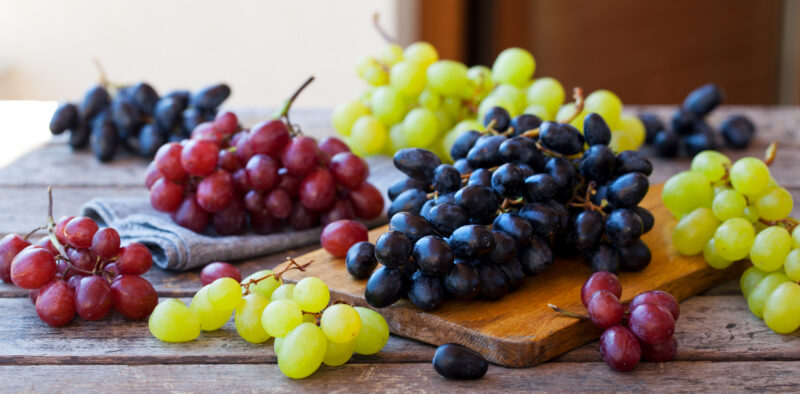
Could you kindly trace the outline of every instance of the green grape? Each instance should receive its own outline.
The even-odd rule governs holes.
[[[433,45],[426,42],[415,42],[404,49],[403,58],[406,60],[418,63],[425,67],[427,67],[438,60],[438,53]]]
[[[250,292],[258,294],[267,298],[267,299],[271,299],[272,293],[281,285],[281,281],[277,280],[274,276],[271,276],[266,279],[261,280],[255,284],[251,284],[249,287]],[[273,274],[273,270],[261,270],[245,278],[241,283],[244,284],[252,280],[263,278]]]
[[[189,307],[198,317],[203,331],[214,331],[222,327],[230,320],[233,310],[221,310],[213,308],[207,298],[208,286],[204,286],[194,296]]]
[[[750,157],[746,157],[736,161],[731,168],[730,173],[730,181],[734,188],[741,193],[747,195],[754,195],[762,192],[768,185],[770,177],[769,170],[764,162],[758,159]]]
[[[744,297],[747,298],[752,290],[758,285],[762,279],[766,277],[769,273],[762,271],[755,266],[751,266],[743,273],[740,279],[740,288]]]
[[[603,90],[597,90],[588,95],[584,102],[584,109],[588,112],[586,113],[594,112],[601,116],[612,130],[618,129],[622,108],[622,102],[612,91],[601,89]]]
[[[756,223],[759,219],[759,215],[756,208],[753,206],[748,206],[743,210],[742,217],[743,217],[752,223]]]
[[[544,121],[551,121],[555,119],[552,115],[544,106],[536,104],[532,104],[528,106],[523,110],[523,114],[529,114],[534,115],[538,117]]]
[[[456,124],[453,128],[453,132],[454,131],[461,133],[471,130],[484,131],[484,127],[482,123],[475,119],[465,119]]]
[[[612,131],[611,140],[609,143],[609,146],[613,151],[617,153],[629,150],[636,150],[640,146],[636,144],[636,137],[627,131],[622,129]]]
[[[672,243],[676,250],[683,255],[695,255],[701,253],[706,245],[714,236],[716,230],[720,223],[715,217],[711,209],[704,207],[700,207],[683,217],[676,226],[673,232]]]
[[[795,282],[800,282],[800,250],[794,248],[787,256],[784,262],[784,271],[791,280]]]
[[[269,299],[258,294],[253,293],[244,297],[242,301],[236,309],[235,318],[234,318],[237,331],[242,338],[251,343],[257,344],[267,341],[271,335],[266,332],[262,325],[262,314],[266,306],[270,303]]]
[[[427,108],[431,110],[437,110],[442,107],[442,97],[438,94],[426,89],[419,94],[418,100],[418,104],[423,107]]]
[[[270,302],[264,309],[260,317],[260,323],[265,332],[274,337],[283,337],[290,331],[302,323],[304,315],[299,305],[293,301],[284,299]]]
[[[316,322],[316,316],[313,314],[303,314],[303,322],[317,323]]]
[[[389,80],[389,76],[385,69],[379,65],[376,64],[369,68],[365,71],[364,80],[369,84],[373,86],[382,86],[388,84]]]
[[[367,308],[359,307],[354,307],[360,316],[362,324],[361,330],[355,340],[355,352],[359,354],[368,355],[378,353],[385,346],[388,341],[389,335],[389,328],[385,319],[377,312]]]
[[[274,353],[277,355],[279,353],[283,343],[285,337],[276,337],[275,336],[273,345],[274,349]]]
[[[777,333],[782,334],[788,334],[793,332],[800,328],[800,285],[791,282],[787,282],[779,285],[771,294],[767,300],[763,310],[763,318],[768,327]]]
[[[297,283],[293,291],[293,300],[300,306],[303,311],[314,313],[321,312],[328,304],[330,300],[330,293],[327,285],[320,279],[316,277],[306,277]]]
[[[438,135],[439,127],[439,122],[433,112],[426,108],[415,108],[408,113],[403,121],[403,131],[407,142],[410,147],[424,148],[429,146]]]
[[[408,61],[402,61],[392,66],[390,73],[390,84],[394,89],[403,94],[410,97],[419,95],[425,87],[425,70],[420,64]]]
[[[367,70],[375,65],[375,60],[368,56],[361,56],[358,60],[356,64],[356,70],[359,77],[363,79],[366,79]]]
[[[773,186],[768,188],[763,192],[759,194],[755,201],[755,206],[758,213],[761,218],[771,221],[784,219],[790,214],[793,208],[793,199],[791,194],[784,188],[777,186]]]
[[[387,145],[387,154],[391,156],[395,152],[402,149],[409,147],[405,132],[404,132],[402,123],[399,123],[392,126],[389,132],[389,141]]]
[[[781,268],[787,256],[790,252],[792,248],[792,240],[788,231],[781,227],[775,226],[771,226],[758,233],[754,240],[750,250],[750,259],[755,266],[766,272],[772,272]]]
[[[373,89],[372,88],[368,88],[361,93],[358,99],[365,107],[369,108],[371,105],[371,101]]]
[[[329,341],[337,343],[353,342],[361,329],[361,320],[359,315],[352,306],[344,304],[335,304],[325,309],[322,314],[320,322],[320,326]]]
[[[497,83],[507,83],[522,87],[531,79],[535,71],[535,59],[527,50],[520,48],[508,48],[501,52],[495,60],[492,67],[492,80]]]
[[[724,258],[718,254],[715,247],[713,238],[711,238],[703,249],[703,254],[704,258],[708,264],[712,267],[716,269],[723,269],[728,267],[734,262]]]
[[[277,289],[275,289],[270,298],[273,302],[277,300],[293,300],[293,292],[296,284],[285,283],[287,284],[280,285]]]
[[[664,185],[662,192],[662,200],[664,204],[674,217],[679,218],[685,214],[699,207],[711,207],[713,198],[713,191],[710,183],[706,177],[699,173],[691,171],[685,171],[672,176]]]
[[[442,106],[441,110],[442,110],[455,119],[460,113],[463,105],[462,100],[456,97],[444,97],[442,101]]]
[[[636,150],[644,143],[646,135],[644,124],[642,122],[638,117],[630,114],[621,114],[619,125],[620,130],[624,130],[628,136],[632,141],[633,148],[627,150]]]
[[[329,340],[327,343],[327,348],[325,357],[322,362],[326,365],[333,367],[340,366],[346,363],[352,357],[355,347],[355,341],[353,341],[342,343],[336,343]]]
[[[748,306],[752,313],[762,319],[764,307],[769,297],[776,288],[782,283],[791,282],[791,281],[783,272],[776,272],[767,275],[751,290],[747,298]]]
[[[745,219],[741,218],[733,218],[725,221],[718,227],[714,235],[714,241],[717,250],[722,257],[731,260],[739,260],[745,258],[748,254],[753,243],[755,236],[753,225]]]
[[[403,48],[399,45],[395,44],[391,44],[386,47],[381,56],[382,61],[389,66],[392,66],[403,60],[403,56],[404,52]]]
[[[469,84],[473,86],[475,91],[476,99],[481,100],[487,96],[492,90],[494,86],[491,76],[491,70],[487,67],[478,65],[471,67],[467,70],[467,77]]]
[[[152,335],[158,339],[165,342],[186,342],[194,340],[200,335],[201,325],[198,316],[179,299],[169,298],[158,304],[149,317],[148,326]]]
[[[477,119],[484,119],[487,112],[493,107],[501,107],[507,110],[512,117],[519,115],[519,113],[512,112],[517,109],[514,104],[505,98],[492,95],[490,95],[481,102],[478,108],[478,114]]]
[[[220,278],[206,286],[208,287],[207,298],[211,306],[215,309],[223,311],[227,311],[235,309],[241,301],[242,295],[242,291],[240,283],[234,279],[230,278]]]
[[[302,323],[292,330],[283,340],[277,355],[279,368],[284,375],[294,379],[301,379],[309,376],[317,370],[325,357],[327,346],[327,341],[320,328],[311,323]]]
[[[462,86],[467,83],[467,69],[464,64],[450,60],[440,60],[428,66],[426,73],[429,89],[440,94],[455,96],[460,94]]]
[[[716,218],[722,221],[736,217],[740,217],[744,215],[744,211],[747,206],[747,202],[742,194],[732,189],[726,188],[717,194],[716,194],[713,200],[712,209]]]
[[[535,105],[539,105],[543,107],[548,114],[556,113],[560,106],[564,105],[565,96],[565,92],[563,87],[558,80],[548,77],[540,78],[533,82],[527,90],[526,98],[528,106]]]
[[[351,130],[353,125],[359,117],[369,114],[369,109],[358,100],[353,100],[355,101],[344,102],[337,105],[332,114],[331,120],[334,127],[339,134],[346,136],[350,135]]]
[[[379,120],[372,116],[367,115],[359,118],[353,126],[350,138],[351,146],[359,155],[366,156],[379,153],[383,150],[388,138],[388,133],[385,126]]]
[[[385,125],[391,125],[400,121],[405,114],[405,109],[406,105],[405,100],[400,92],[395,88],[388,86],[382,86],[375,89],[372,94],[371,105],[371,112],[376,119]]]
[[[510,84],[500,84],[494,89],[490,95],[502,98],[511,103],[515,107],[512,109],[508,109],[509,113],[521,114],[526,105],[525,95],[522,90],[515,86]]]
[[[561,107],[558,111],[555,117],[556,121],[563,123],[568,119],[572,117],[575,112],[575,103],[568,103]],[[569,122],[572,126],[576,127],[579,131],[583,132],[583,125],[584,119],[588,112],[584,109]]]
[[[800,248],[800,226],[796,226],[792,232],[793,243],[793,247],[796,248]]]
[[[438,127],[437,134],[442,134],[440,133],[444,131],[450,129],[453,125],[453,120],[445,111],[441,110],[432,111],[437,120],[437,125]]]
[[[712,183],[721,180],[731,166],[731,160],[723,154],[716,151],[708,150],[696,154],[691,163],[691,170],[701,173],[707,177]]]

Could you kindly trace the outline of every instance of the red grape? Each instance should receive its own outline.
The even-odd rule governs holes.
[[[257,154],[264,154],[272,156],[277,156],[290,141],[291,138],[287,127],[281,120],[271,120],[257,124],[251,128],[250,137],[253,152]]]
[[[654,362],[666,362],[673,358],[676,354],[678,345],[676,340],[673,335],[667,341],[657,344],[649,344],[645,342],[640,342],[642,354],[642,358],[647,361]]]
[[[92,244],[92,239],[99,227],[95,221],[87,217],[75,217],[68,223],[64,229],[68,244],[76,248],[89,248]]]
[[[264,210],[264,198],[260,192],[255,190],[251,190],[245,194],[243,201],[246,210],[252,212],[259,212]]]
[[[67,256],[73,266],[81,270],[91,272],[94,270],[97,263],[98,262],[96,254],[90,249],[76,249],[70,248],[66,250]]]
[[[157,152],[154,160],[159,171],[168,179],[175,181],[180,181],[186,178],[187,173],[181,164],[181,153],[183,148],[178,142],[173,142],[161,146]]]
[[[272,216],[282,219],[287,217],[290,215],[292,208],[292,203],[290,197],[284,190],[278,189],[274,189],[266,195],[264,202],[264,206]]]
[[[284,190],[290,197],[294,198],[298,196],[300,181],[301,183],[301,179],[289,173],[284,167],[279,170],[279,179],[278,183],[277,188]]]
[[[151,253],[147,247],[139,243],[132,243],[120,249],[119,258],[116,263],[116,267],[119,274],[125,274],[140,275],[146,273],[152,266],[153,262]]]
[[[365,181],[360,187],[349,191],[348,197],[353,207],[355,213],[358,218],[369,220],[377,217],[383,212],[384,200],[380,191],[375,186]]]
[[[196,198],[198,203],[205,211],[213,213],[221,210],[227,206],[234,197],[235,191],[233,177],[227,172],[223,170],[217,170],[217,171],[203,179],[198,186]]]
[[[10,273],[11,280],[15,285],[24,289],[35,289],[41,287],[51,281],[54,277],[57,271],[57,267],[54,256],[44,249],[36,247],[26,249],[17,254],[11,262]]]
[[[319,144],[319,150],[327,154],[328,156],[333,157],[339,153],[346,152],[350,152],[349,147],[341,140],[335,137],[325,137]]]
[[[110,259],[118,254],[120,246],[120,237],[118,232],[114,228],[107,227],[97,231],[92,239],[92,249],[96,255],[103,259]]]
[[[322,231],[320,240],[323,248],[331,254],[337,257],[345,257],[350,247],[359,242],[368,240],[368,234],[367,229],[362,223],[352,220],[340,220],[327,225]]]
[[[207,265],[201,270],[200,277],[203,286],[207,285],[220,278],[232,278],[241,283],[242,277],[240,271],[234,266],[225,262],[214,262]]]
[[[210,214],[201,208],[196,201],[195,195],[190,194],[185,197],[178,209],[171,214],[172,219],[179,225],[198,233],[202,232],[206,227],[210,219]]]
[[[356,218],[353,207],[348,200],[337,200],[329,210],[320,215],[320,222],[322,226],[326,226],[331,223],[340,220],[352,220]]]
[[[118,269],[116,263],[111,263],[107,264],[103,267],[103,271],[109,273],[113,277],[115,277],[119,275]]]
[[[336,184],[330,172],[322,168],[317,168],[308,174],[301,182],[299,190],[299,194],[300,202],[307,208],[313,211],[326,211],[333,203],[336,196]]]
[[[165,178],[163,178],[156,181],[153,185],[150,191],[150,200],[152,207],[158,211],[167,213],[175,211],[180,205],[183,199],[184,187]]]
[[[156,181],[164,177],[164,176],[158,169],[155,162],[151,162],[148,166],[146,170],[145,177],[145,182],[146,186],[149,190]]]
[[[228,150],[220,150],[218,158],[218,166],[222,169],[231,172],[235,172],[243,166],[236,155],[236,153]]]
[[[288,222],[294,230],[304,230],[312,228],[319,224],[319,214],[308,209],[300,203],[298,202],[293,204],[292,211],[288,220]]]
[[[365,161],[353,153],[345,152],[332,157],[331,161],[328,167],[334,177],[338,183],[350,189],[358,188],[366,179],[369,173],[368,167]]]
[[[249,182],[247,178],[247,172],[245,168],[240,168],[233,173],[234,184],[237,190],[240,194],[244,194],[248,192],[250,188]]]
[[[639,305],[645,303],[657,304],[666,307],[671,313],[674,319],[677,320],[680,313],[679,305],[676,299],[670,293],[654,290],[656,291],[650,291],[644,292],[636,296],[631,302],[629,308],[630,310]]]
[[[62,326],[67,324],[74,318],[76,311],[74,296],[74,291],[62,280],[54,280],[39,290],[35,305],[36,312],[42,321],[51,326],[56,327]]]
[[[181,154],[181,164],[186,171],[191,175],[202,176],[206,176],[212,173],[215,169],[217,165],[219,148],[216,142],[212,140],[190,140],[183,148]]]
[[[622,305],[614,294],[607,290],[597,290],[592,296],[587,307],[589,315],[593,323],[602,329],[606,329],[619,324],[622,321],[624,310]]]
[[[613,326],[602,333],[600,340],[600,352],[603,359],[612,369],[623,372],[632,370],[637,366],[641,358],[641,349],[639,343],[632,333],[627,329],[621,326]]]
[[[631,308],[629,320],[629,327],[639,340],[651,344],[657,344],[667,341],[672,335],[674,331],[674,320],[670,311],[665,306],[654,304],[644,303]]]
[[[97,320],[103,318],[109,311],[112,305],[111,288],[106,279],[100,276],[89,276],[82,278],[75,290],[75,307],[78,315],[87,320]]]
[[[272,216],[266,209],[258,212],[252,212],[250,216],[251,224],[254,232],[265,235],[275,233],[281,230],[283,224],[281,220]]]
[[[253,146],[250,138],[252,134],[243,132],[237,140],[235,145],[236,149],[236,154],[242,164],[244,164],[248,162],[250,158],[254,155]]]
[[[57,239],[62,245],[67,245],[67,239],[64,230],[66,226],[75,216],[65,216],[60,218],[55,227],[54,232]]]
[[[75,273],[75,274],[70,276],[67,280],[67,284],[71,289],[76,290],[79,285],[81,280],[88,276],[79,273]],[[71,271],[74,272],[74,270]]]
[[[49,252],[55,256],[56,256],[60,253],[58,251],[52,243],[49,237],[50,236],[45,236],[38,241],[36,245],[41,247]],[[2,267],[2,265],[0,262],[0,267]],[[0,252],[1,256],[2,252]],[[0,273],[0,277],[2,276]]]
[[[588,306],[591,296],[598,290],[608,290],[618,298],[621,297],[622,292],[622,288],[618,278],[615,274],[605,271],[599,271],[592,274],[583,285],[581,291],[581,298],[584,306]]]
[[[242,201],[238,198],[233,198],[231,202],[223,209],[215,213],[212,218],[212,225],[215,231],[221,235],[228,235],[239,234],[243,232],[246,223],[247,215]]]
[[[146,280],[136,275],[120,275],[115,278],[111,285],[113,305],[115,309],[127,318],[136,320],[146,318],[153,310],[158,302],[158,296],[152,285]]]
[[[215,118],[214,123],[216,129],[224,136],[231,135],[235,133],[238,127],[238,118],[233,112],[229,111],[224,111],[218,113]]]
[[[40,290],[41,289],[30,289],[32,290],[28,290],[28,294],[29,298],[33,304],[35,306]]]
[[[11,273],[10,275],[11,264],[15,256],[16,256],[24,249],[31,244],[20,236],[16,234],[7,234],[0,242],[0,279],[4,282],[11,282]]]
[[[281,155],[281,160],[284,166],[290,173],[301,176],[311,171],[318,163],[317,154],[318,150],[316,142],[313,138],[305,136],[297,136],[286,146]]]
[[[276,161],[269,156],[262,154],[255,155],[248,161],[246,166],[248,182],[251,187],[256,190],[270,190],[277,184],[278,178],[278,171],[279,167]]]

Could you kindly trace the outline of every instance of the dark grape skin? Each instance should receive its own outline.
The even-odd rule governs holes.
[[[323,248],[329,253],[337,257],[345,257],[350,247],[358,242],[367,241],[368,237],[367,229],[365,225],[359,222],[352,220],[339,220],[324,227],[320,237],[320,242]]]
[[[462,299],[469,299],[473,298],[479,294],[481,285],[480,279],[477,270],[469,264],[463,262],[462,260],[456,259],[455,263],[448,273],[443,276],[443,283],[447,294],[455,298]]]
[[[426,181],[414,179],[414,178],[407,177],[399,181],[398,181],[390,186],[387,191],[387,194],[390,200],[395,200],[399,195],[407,190],[414,189],[426,191],[430,190],[429,189],[429,183]]]
[[[635,172],[639,172],[648,176],[652,174],[653,169],[653,165],[645,155],[638,151],[623,151],[618,154],[615,161],[616,173],[620,175]]]
[[[512,163],[506,163],[497,168],[492,174],[491,181],[492,189],[504,198],[514,199],[518,198],[521,194],[525,179],[521,169],[516,165]]]
[[[384,233],[376,241],[374,249],[375,258],[383,265],[389,267],[401,267],[406,264],[411,256],[413,245],[407,236],[399,231],[392,230]]]
[[[708,130],[697,132],[689,135],[684,138],[684,142],[686,154],[690,157],[693,157],[699,153],[706,150],[716,150],[717,147],[716,138],[714,131]]]
[[[674,336],[664,342],[653,345],[640,341],[641,351],[643,360],[651,362],[665,362],[671,360],[676,354],[678,345]]]
[[[519,217],[526,220],[531,225],[532,233],[544,239],[551,240],[555,235],[559,226],[559,218],[558,214],[552,207],[545,203],[530,203],[523,206],[518,212]]]
[[[75,290],[75,307],[77,314],[86,320],[97,320],[106,316],[112,306],[111,288],[106,279],[100,276],[91,275],[82,278],[77,286]]]
[[[358,188],[366,179],[369,174],[369,169],[366,162],[355,154],[348,152],[343,152],[331,157],[328,167],[331,172],[338,183],[350,189]]]
[[[471,173],[473,170],[469,165],[466,159],[467,158],[456,159],[453,165],[462,175],[464,174]]]
[[[696,89],[689,94],[684,101],[683,108],[689,111],[699,118],[701,118],[705,116],[717,107],[723,100],[723,94],[719,87],[712,83],[709,83]]]
[[[670,120],[672,131],[673,131],[681,135],[685,135],[690,134],[693,130],[693,126],[696,120],[696,116],[691,112],[684,108],[677,108],[673,114]]]
[[[503,264],[508,262],[516,256],[517,252],[517,248],[516,241],[509,235],[503,232],[497,231],[492,231],[495,242],[495,246],[488,255],[488,260],[495,264]]]
[[[591,297],[587,309],[590,318],[595,325],[602,329],[607,329],[618,324],[622,321],[624,310],[623,306],[614,294],[607,290],[597,290]]]
[[[113,305],[114,309],[127,318],[134,320],[138,320],[146,318],[153,310],[158,302],[158,296],[152,285],[146,280],[136,275],[119,275],[113,281],[111,285]]]
[[[70,130],[69,144],[74,150],[78,150],[82,149],[86,147],[90,140],[91,129],[90,128],[88,122],[81,120],[76,127]]]
[[[113,158],[116,152],[117,144],[117,130],[109,117],[105,116],[99,116],[92,123],[90,138],[90,144],[93,153],[98,160],[102,162],[108,162]]]
[[[553,177],[547,174],[535,174],[526,178],[523,189],[523,196],[527,202],[543,202],[551,199],[555,197],[558,190],[558,185]]]
[[[165,134],[160,127],[153,123],[149,124],[145,124],[140,130],[138,136],[139,155],[147,158],[151,158],[155,155],[159,148],[167,142]]]
[[[394,215],[392,215],[389,224],[389,230],[399,231],[404,234],[408,238],[412,245],[421,238],[428,235],[437,235],[437,232],[432,225],[421,216],[407,212],[401,212]]]
[[[79,111],[82,119],[86,120],[90,120],[109,106],[111,102],[111,98],[107,90],[102,85],[96,85],[87,90],[80,106]]]
[[[672,131],[660,131],[653,140],[653,145],[657,153],[660,157],[671,158],[678,155],[680,147],[680,136],[676,133]]]
[[[61,103],[53,114],[49,124],[49,128],[52,134],[57,135],[62,133],[67,130],[75,128],[79,122],[79,118],[77,106],[71,103]]]
[[[549,245],[545,242],[535,237],[532,237],[530,246],[519,250],[518,256],[517,256],[527,276],[536,275],[545,271],[553,266],[553,254]]]
[[[642,207],[638,206],[632,209],[640,218],[642,222],[643,226],[643,234],[647,233],[653,228],[655,220],[653,215],[650,211]]]
[[[416,189],[410,189],[400,194],[396,199],[392,201],[388,210],[388,215],[393,216],[400,212],[410,212],[416,214],[420,214],[422,207],[428,199],[426,192]]]
[[[652,144],[657,134],[665,129],[664,124],[656,114],[652,113],[642,113],[637,115],[645,127],[645,144]]]
[[[147,247],[139,243],[132,243],[120,249],[119,258],[116,263],[118,273],[123,274],[141,275],[147,272],[152,266],[153,262],[151,253]]]
[[[152,115],[160,97],[152,86],[145,82],[139,82],[130,88],[130,97],[133,103],[140,112],[147,115]]]
[[[245,210],[243,202],[238,198],[234,198],[226,207],[214,214],[211,220],[213,229],[220,235],[228,235],[241,234],[244,230],[247,219],[247,214]]]
[[[620,255],[614,247],[607,243],[601,243],[594,249],[588,253],[588,260],[593,273],[602,272],[618,273],[621,267]]]
[[[483,123],[484,127],[489,128],[489,125],[492,124],[492,130],[499,132],[503,132],[509,127],[511,122],[511,118],[507,110],[501,107],[493,107],[488,110],[484,116]]]
[[[586,115],[584,119],[584,134],[586,142],[589,146],[602,145],[608,145],[611,140],[611,130],[603,118],[598,114],[593,112]]]
[[[250,223],[252,228],[255,233],[264,235],[276,233],[282,230],[283,224],[281,220],[271,215],[265,210],[250,213]],[[316,214],[309,218],[303,218],[300,220],[291,222],[291,226],[304,226],[308,224],[305,221],[315,220],[311,226],[312,227],[316,226],[319,219]]]
[[[192,96],[190,104],[194,107],[202,109],[213,109],[219,106],[224,101],[227,99],[231,92],[231,88],[224,84],[216,84],[203,88]]]
[[[629,324],[629,328],[640,341],[652,344],[662,343],[668,340],[673,335],[675,322],[669,309],[661,305],[648,303],[642,303],[630,309]]]
[[[557,157],[553,157],[547,161],[545,168],[545,172],[551,176],[556,182],[559,194],[567,193],[570,197],[572,193],[572,186],[575,174],[575,169],[569,161],[563,158]]]
[[[483,377],[486,373],[488,369],[488,363],[485,358],[475,351],[458,344],[452,343],[448,343],[438,347],[433,358],[433,365],[435,370],[442,376],[448,379],[462,380],[471,379],[477,379]]]
[[[35,247],[28,247],[21,251],[12,259],[10,267],[10,278],[14,285],[24,289],[35,289],[41,287],[49,282],[54,278],[57,271],[57,266],[53,255],[48,252],[47,250]]]
[[[649,189],[649,183],[648,179],[644,174],[637,172],[632,172],[621,176],[612,181],[608,186],[606,197],[610,205],[615,208],[632,208],[638,205],[646,195]]]
[[[580,250],[589,250],[595,247],[602,237],[603,233],[604,218],[601,213],[593,210],[588,210],[582,212],[576,216],[573,225],[575,237],[575,245]]]
[[[377,308],[381,308],[389,306],[398,301],[404,294],[406,277],[402,268],[396,268],[381,266],[374,271],[367,281],[364,296],[367,303],[371,306]]]
[[[173,97],[165,97],[158,101],[153,112],[153,117],[157,125],[164,130],[170,130],[177,126],[181,118],[181,114],[185,109],[185,103],[181,102],[180,100]]]
[[[502,270],[493,264],[481,264],[476,267],[481,283],[479,295],[483,298],[491,300],[497,300],[502,298],[509,292],[509,287]]]
[[[269,192],[264,198],[264,206],[274,217],[282,219],[288,217],[290,214],[292,205],[291,198],[287,192],[282,189],[278,189],[276,188]],[[350,210],[354,219],[355,214],[352,207],[348,201],[349,200],[338,200],[335,205],[342,203],[346,203]]]
[[[442,237],[430,235],[420,239],[414,244],[412,252],[412,258],[420,272],[427,275],[442,275],[452,268],[454,261],[453,254],[447,242]]]
[[[200,109],[194,107],[190,107],[181,112],[181,128],[182,136],[186,137],[190,136],[192,131],[205,121],[205,119]]]
[[[202,233],[206,227],[210,219],[210,214],[204,210],[197,204],[195,194],[187,194],[179,206],[171,215],[174,222],[181,226],[189,229],[197,233]]]
[[[542,123],[540,127],[539,140],[546,148],[565,155],[572,155],[583,151],[584,139],[583,135],[574,127],[568,124],[559,123],[546,121]]]
[[[439,157],[427,150],[416,148],[406,148],[398,151],[394,154],[393,161],[396,168],[411,178],[423,181],[430,182],[433,177],[435,168],[441,164]]]
[[[511,237],[517,247],[524,247],[530,243],[530,239],[533,234],[533,230],[529,222],[523,218],[511,213],[503,213],[496,217],[493,222],[493,229],[504,233]]]
[[[495,194],[491,189],[481,186],[466,186],[458,191],[455,195],[455,203],[466,210],[471,219],[477,220],[481,224],[490,223],[499,207],[499,202]]]
[[[744,115],[738,114],[734,114],[725,119],[720,126],[720,132],[727,146],[740,150],[748,147],[756,131],[756,129],[752,121]]]
[[[515,258],[512,259],[502,264],[498,264],[497,267],[503,272],[510,293],[521,287],[524,282],[525,274],[520,262]]]
[[[64,235],[65,233],[67,243],[71,246],[77,248],[89,248],[92,244],[92,239],[99,227],[95,221],[87,217],[80,216],[82,217],[76,217],[69,221],[64,228]]]
[[[513,137],[501,143],[498,149],[499,153],[505,162],[526,164],[535,169],[542,169],[545,157],[542,154],[536,147],[534,140],[526,137]]]
[[[450,236],[456,229],[469,223],[469,218],[467,212],[456,204],[444,203],[436,205],[431,209],[426,217],[433,227],[440,233],[445,236]]]
[[[332,205],[336,198],[336,183],[329,171],[321,167],[317,167],[305,176],[301,182],[299,188],[299,201],[307,208],[314,211],[325,211]]]
[[[380,191],[374,186],[368,182],[364,182],[359,188],[350,190],[347,196],[352,206],[357,217],[367,220],[376,218],[383,212],[384,204],[384,199]]]
[[[494,240],[494,236],[491,231],[487,227],[478,225],[466,225],[456,229],[450,237],[448,243],[453,255],[461,258],[470,259],[489,254],[495,245]]]
[[[641,293],[632,299],[628,308],[632,309],[641,304],[649,303],[663,306],[669,310],[675,321],[678,320],[680,313],[679,305],[676,299],[670,294],[663,291],[654,290]]]
[[[130,101],[122,99],[115,99],[111,104],[109,120],[113,122],[114,127],[119,130],[121,135],[132,135],[142,126],[143,122],[142,114],[140,112]]]
[[[530,114],[521,114],[511,119],[510,128],[511,126],[514,130],[513,136],[517,136],[525,132],[538,128],[542,122],[540,118],[534,115]]]
[[[629,271],[636,272],[645,269],[650,263],[652,256],[649,247],[641,239],[637,239],[632,244],[625,246],[614,246],[620,256],[620,268],[625,271]]]
[[[202,285],[205,286],[220,278],[231,278],[241,283],[242,277],[241,272],[236,267],[229,263],[225,262],[212,262],[203,267],[200,273],[200,277]]]
[[[198,184],[196,197],[197,202],[204,210],[211,213],[215,213],[227,207],[231,201],[235,198],[235,188],[233,178],[228,171],[218,170],[205,178]]]
[[[604,183],[613,177],[617,159],[611,149],[605,145],[593,145],[586,151],[580,161],[579,173],[589,180]]]
[[[480,168],[473,171],[470,175],[467,182],[467,186],[481,186],[489,188],[491,187],[491,182],[492,172],[484,168]]]
[[[313,228],[319,223],[319,214],[308,209],[298,202],[293,204],[292,211],[287,221],[293,229],[298,231]]]
[[[608,366],[617,371],[623,372],[633,370],[638,364],[641,358],[641,349],[638,341],[631,331],[621,326],[613,326],[602,333],[600,340],[600,352],[603,359]]]
[[[349,200],[336,200],[333,204],[331,208],[324,212],[320,216],[320,222],[323,227],[333,222],[340,220],[354,220],[356,217],[352,206]],[[291,203],[288,202],[286,214],[288,217],[291,207]],[[271,215],[277,218],[283,218],[272,213],[272,210],[267,209]]]
[[[376,267],[378,263],[375,252],[376,249],[374,245],[366,241],[358,242],[349,248],[345,261],[347,270],[353,278],[360,279],[365,279],[369,277]]]
[[[479,168],[489,168],[503,164],[504,158],[499,152],[500,145],[508,139],[501,135],[484,135],[476,141],[475,145],[470,150],[467,155],[467,161],[469,166],[476,169]]]
[[[433,184],[434,190],[444,194],[456,192],[461,186],[461,174],[456,168],[448,164],[441,164],[434,169]]]
[[[8,234],[0,240],[0,280],[7,283],[11,283],[11,273],[10,275],[11,264],[15,256],[32,243],[30,243],[18,234]]]
[[[610,292],[618,298],[621,297],[622,289],[619,279],[614,273],[604,271],[600,271],[592,274],[583,284],[581,290],[581,299],[584,306],[588,306],[591,297],[597,290],[606,290]]]
[[[91,249],[99,257],[105,259],[109,259],[116,256],[118,254],[120,245],[120,238],[119,234],[115,229],[108,227],[99,230],[93,235]]]
[[[439,308],[443,303],[445,299],[445,290],[440,278],[437,276],[426,275],[419,271],[411,276],[409,287],[407,291],[407,295],[410,301],[421,310],[428,311]]]
[[[607,216],[605,224],[605,230],[608,237],[613,244],[617,246],[625,246],[630,244],[639,239],[643,232],[643,225],[640,217],[634,211],[627,209],[615,209]]]
[[[463,133],[456,138],[450,150],[450,154],[453,160],[456,161],[466,157],[469,151],[474,145],[477,140],[482,136],[482,133],[474,130],[470,130]]]
[[[57,279],[44,285],[38,292],[35,303],[35,308],[38,315],[43,322],[53,327],[58,327],[63,326],[72,321],[76,313],[75,302],[75,292],[69,287],[65,281]]]

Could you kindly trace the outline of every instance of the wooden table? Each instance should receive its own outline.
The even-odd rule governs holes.
[[[800,333],[783,336],[774,333],[750,313],[735,280],[681,303],[681,317],[675,329],[680,348],[674,361],[663,363],[643,363],[632,373],[615,373],[600,358],[596,341],[534,368],[512,370],[492,365],[484,378],[477,381],[448,381],[437,375],[430,364],[435,347],[392,335],[384,351],[372,356],[355,356],[347,365],[336,368],[323,367],[310,378],[296,382],[280,374],[270,342],[255,346],[239,339],[232,322],[217,332],[202,334],[198,340],[185,344],[164,344],[151,336],[144,322],[130,322],[115,313],[99,321],[89,322],[78,319],[64,328],[50,328],[39,320],[24,290],[0,283],[0,391],[223,391],[284,391],[295,390],[356,391],[490,391],[523,390],[564,391],[582,390],[689,391],[712,390],[797,390],[800,383]],[[46,186],[55,185],[55,215],[76,214],[81,204],[95,196],[147,196],[141,178],[147,162],[127,157],[102,166],[88,153],[73,154],[62,138],[32,150],[0,171],[0,236],[11,232],[24,233],[44,223],[46,208]],[[772,168],[774,177],[792,193],[800,204],[800,179],[797,175],[799,108],[727,107],[715,112],[710,123],[717,125],[727,113],[743,112],[752,117],[759,127],[758,139],[748,152],[726,152],[735,157],[746,155],[762,156],[768,141],[780,141],[778,157]],[[162,297],[191,297],[200,285],[198,271],[175,274],[154,268],[146,275]],[[317,136],[329,133],[328,111],[296,110],[292,118],[306,133]],[[298,255],[317,248],[312,246],[240,263],[243,275],[275,266],[286,255]],[[688,168],[689,160],[664,161],[654,158],[655,170],[650,182],[663,182],[676,171]],[[264,118],[270,111],[244,111],[245,125]],[[670,107],[638,107],[656,111],[667,117]]]

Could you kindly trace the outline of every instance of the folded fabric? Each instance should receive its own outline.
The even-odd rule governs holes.
[[[214,261],[231,261],[252,258],[319,242],[321,227],[300,231],[293,231],[289,226],[283,232],[266,235],[255,234],[249,231],[243,235],[221,236],[204,233],[199,234],[178,225],[166,214],[153,210],[148,198],[117,198],[99,197],[91,200],[82,207],[82,214],[92,218],[102,225],[115,228],[120,234],[123,243],[138,242],[147,246],[152,251],[154,263],[161,268],[180,271],[192,269]],[[389,204],[385,194],[388,186],[404,176],[395,169],[390,158],[382,156],[367,159],[370,166],[369,181],[384,193],[384,213]],[[379,218],[363,222],[370,228],[386,223],[386,217],[383,213]]]

